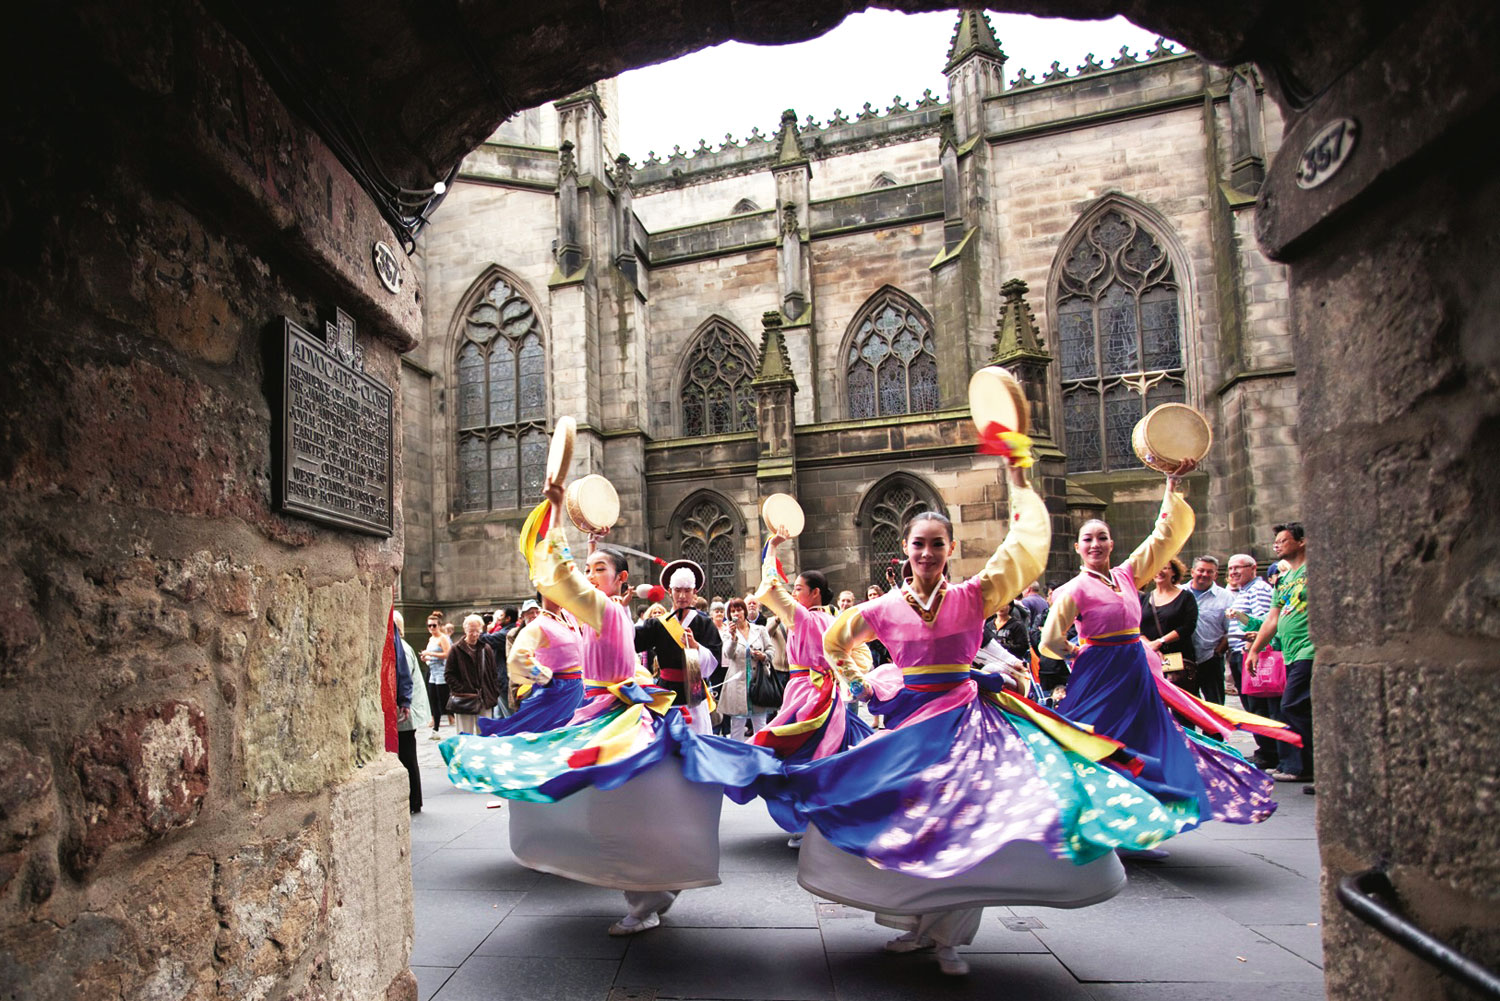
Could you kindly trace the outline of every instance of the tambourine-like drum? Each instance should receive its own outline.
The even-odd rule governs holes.
[[[563,416],[558,420],[552,436],[546,467],[546,477],[548,481],[560,482],[564,480],[571,465],[576,435],[576,422],[571,416]]]
[[[1136,424],[1132,436],[1132,445],[1137,455],[1146,466],[1165,473],[1174,472],[1184,460],[1201,461],[1209,452],[1213,437],[1209,423],[1200,412],[1189,406],[1177,403],[1165,403],[1154,408]]]
[[[771,531],[788,539],[798,537],[805,527],[805,515],[799,503],[790,495],[783,493],[773,493],[764,500],[761,507],[762,518]]]
[[[581,531],[593,534],[598,534],[613,527],[620,517],[620,504],[617,492],[609,480],[599,474],[590,474],[572,482],[565,491],[565,505],[570,518]]]
[[[975,372],[971,378],[968,392],[972,420],[982,436],[991,424],[998,425],[1000,429],[1025,434],[1029,432],[1029,405],[1022,387],[1010,372],[999,366],[988,366]]]

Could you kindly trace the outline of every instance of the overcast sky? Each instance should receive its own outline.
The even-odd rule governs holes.
[[[838,108],[850,119],[866,102],[883,112],[897,95],[913,104],[927,87],[946,101],[946,81],[942,72],[958,13],[912,14],[872,10],[850,16],[841,25],[815,40],[784,46],[753,46],[733,41],[665,63],[625,73],[619,79],[621,149],[639,163],[653,149],[662,159],[677,145],[692,151],[701,137],[717,148],[727,131],[741,141],[756,126],[764,135],[776,130],[782,109],[795,108],[801,122],[810,114],[825,123]],[[1024,68],[1039,80],[1054,60],[1073,71],[1091,51],[1106,67],[1123,44],[1139,55],[1153,46],[1156,36],[1118,17],[1105,21],[1073,21],[991,13],[990,19],[1007,60],[1007,82]]]

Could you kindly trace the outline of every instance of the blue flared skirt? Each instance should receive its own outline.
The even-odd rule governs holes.
[[[930,878],[957,875],[978,865],[1008,844],[1024,840],[1042,846],[1050,855],[1084,865],[1115,848],[1147,848],[1176,832],[1181,819],[1114,767],[1090,759],[1062,744],[1027,715],[1007,710],[982,695],[954,709],[879,733],[846,752],[803,764],[787,763],[785,781],[764,793],[780,825],[792,831],[813,823],[829,843],[878,867]],[[875,710],[905,720],[932,694],[906,690]]]
[[[1274,782],[1225,743],[1183,729],[1163,700],[1141,644],[1087,646],[1076,660],[1058,711],[1075,722],[1088,724],[1136,752],[1145,767],[1134,781],[1164,801],[1193,803],[1197,816],[1184,830],[1210,819],[1239,823],[1264,821],[1275,810]]]
[[[481,736],[503,736],[522,733],[541,733],[567,725],[583,701],[584,684],[581,678],[554,679],[549,684],[534,687],[515,712],[502,719],[478,718],[477,727]]]

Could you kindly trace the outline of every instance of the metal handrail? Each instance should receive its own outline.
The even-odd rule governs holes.
[[[1342,878],[1335,892],[1342,905],[1354,915],[1426,962],[1488,997],[1500,999],[1500,976],[1419,928],[1399,913],[1394,887],[1386,873],[1377,868]]]

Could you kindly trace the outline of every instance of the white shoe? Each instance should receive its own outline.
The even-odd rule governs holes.
[[[628,915],[611,925],[608,930],[608,935],[617,937],[633,935],[659,927],[660,921],[657,912],[652,912],[642,919],[632,915]]]
[[[932,940],[918,937],[915,931],[912,931],[890,940],[884,944],[884,951],[891,953],[907,953],[926,950],[933,948],[935,944]]]
[[[804,832],[798,832],[790,837],[787,842],[787,846],[790,848],[797,849],[801,846],[804,836]]]
[[[967,975],[970,971],[969,964],[957,954],[955,948],[951,946],[944,946],[937,949],[936,954],[941,974],[952,976],[960,976]]]

